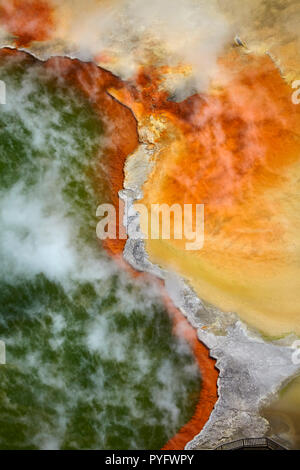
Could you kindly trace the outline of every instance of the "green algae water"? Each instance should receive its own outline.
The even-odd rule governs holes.
[[[153,286],[142,281],[134,281],[121,271],[100,247],[95,234],[97,205],[105,200],[105,194],[96,194],[89,176],[95,168],[95,159],[105,135],[105,127],[86,100],[80,94],[46,71],[42,64],[7,58],[0,61],[0,77],[7,85],[7,104],[0,107],[0,339],[6,342],[6,365],[0,365],[0,449],[158,449],[191,418],[199,392],[199,374],[191,352],[187,344],[172,335],[172,327],[158,294]]]

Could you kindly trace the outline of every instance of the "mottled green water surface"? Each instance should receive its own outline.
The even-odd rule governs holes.
[[[170,322],[155,288],[142,282],[129,279],[100,248],[95,235],[97,205],[105,200],[105,180],[102,193],[95,193],[88,175],[92,174],[106,129],[91,107],[78,92],[49,76],[42,65],[1,58],[0,77],[7,85],[7,104],[0,106],[0,337],[6,344],[7,365],[0,365],[0,449],[82,449],[158,449],[192,416],[199,390],[199,375],[189,347],[173,335]]]

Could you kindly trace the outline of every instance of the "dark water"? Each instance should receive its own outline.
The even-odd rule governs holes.
[[[105,192],[95,194],[89,175],[95,170],[95,158],[106,130],[90,106],[79,93],[50,76],[41,65],[28,65],[11,60],[0,63],[0,78],[7,83],[7,104],[0,106],[0,337],[6,344],[7,364],[0,366],[0,449],[45,448],[158,449],[192,416],[199,390],[199,375],[189,347],[182,341],[172,335],[171,325],[158,294],[153,286],[129,279],[99,247],[95,234],[97,205],[105,200]]]

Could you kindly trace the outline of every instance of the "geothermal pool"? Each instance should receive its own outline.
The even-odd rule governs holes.
[[[96,239],[96,209],[98,204],[106,200],[109,178],[105,166],[105,144],[109,122],[102,120],[83,94],[41,63],[13,53],[0,57],[0,75],[7,85],[7,104],[0,107],[0,255],[1,259],[0,288],[0,337],[6,344],[6,365],[0,366],[0,449],[159,449],[192,417],[199,394],[200,377],[190,345],[173,334],[172,326],[158,289],[146,280],[132,278],[111,259]],[[101,178],[94,179],[94,175],[98,168],[100,158]]]

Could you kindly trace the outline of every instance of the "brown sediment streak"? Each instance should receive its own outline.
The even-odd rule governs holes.
[[[5,27],[7,31],[16,37],[15,42],[17,46],[22,47],[28,46],[33,41],[44,41],[50,38],[55,26],[54,13],[53,9],[46,0],[2,0],[0,6],[0,25]]]

